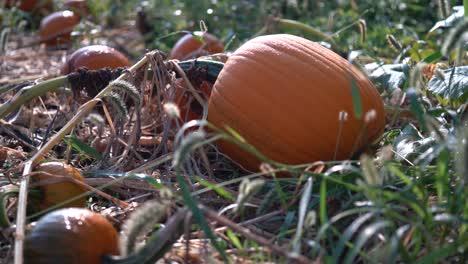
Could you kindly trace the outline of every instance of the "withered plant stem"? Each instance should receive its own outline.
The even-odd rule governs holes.
[[[20,90],[14,97],[5,103],[0,106],[0,119],[4,118],[7,114],[14,110],[18,108],[25,103],[36,97],[40,96],[48,92],[53,92],[58,90],[61,86],[65,85],[68,81],[68,76],[59,76],[61,77],[54,78],[29,87],[25,87]]]
[[[81,106],[75,116],[36,153],[30,160],[26,162],[23,172],[23,176],[31,173],[32,169],[43,157],[43,156],[68,134],[94,107],[104,96],[112,90],[113,86],[109,85],[98,94],[91,100]],[[28,193],[29,177],[22,177],[20,184],[20,188],[18,202],[15,243],[14,260],[14,264],[23,264],[24,262],[23,254],[25,233],[27,198]],[[122,80],[128,77],[138,69],[146,64],[149,56],[153,55],[150,53],[132,66],[125,72],[119,76],[116,80]],[[65,75],[63,82],[67,82],[67,78]]]

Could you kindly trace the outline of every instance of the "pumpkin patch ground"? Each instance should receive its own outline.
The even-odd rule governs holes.
[[[264,1],[201,1],[188,4],[183,1],[46,1],[5,1],[0,12],[0,257],[6,263],[388,263],[467,263],[467,236],[468,115],[467,54],[464,49],[468,1]]]

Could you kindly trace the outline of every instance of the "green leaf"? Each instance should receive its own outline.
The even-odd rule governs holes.
[[[467,17],[468,17],[468,0],[464,0],[463,2],[464,10],[464,16]]]
[[[409,97],[410,104],[410,108],[413,113],[417,118],[422,131],[424,131],[428,128],[426,128],[426,124],[424,116],[425,115],[424,108],[420,101],[420,94],[415,89],[411,88],[406,91],[406,92],[408,99]]]
[[[392,64],[372,63],[365,66],[366,70],[370,72],[370,79],[375,82],[382,87],[387,91],[391,92],[398,88],[403,88],[409,74],[409,66],[406,64]]]
[[[433,53],[430,55],[426,57],[422,60],[422,62],[431,63],[432,63],[438,60],[442,57],[442,53],[440,51],[436,51],[438,52]]]
[[[77,138],[73,135],[72,136],[66,137],[64,139],[72,148],[93,158],[98,159],[102,159],[102,155],[98,151]]]
[[[401,161],[405,160],[407,161],[414,162],[419,159],[422,154],[426,151],[434,147],[437,142],[435,138],[431,137],[427,137],[419,140],[414,140],[410,138],[404,138],[398,141],[394,146],[394,150],[397,155],[394,160]]]
[[[452,101],[464,103],[468,98],[468,66],[462,66],[444,70],[443,71],[443,77],[436,74],[431,78],[428,84],[428,90],[434,94],[439,96],[444,99],[448,99]]]
[[[455,6],[453,7],[454,13],[445,19],[440,21],[436,22],[434,26],[429,30],[429,34],[440,28],[446,28],[454,26],[459,21],[463,18],[464,14],[464,7],[462,6]]]
[[[226,233],[232,244],[234,244],[235,247],[242,251],[244,250],[244,249],[240,240],[236,234],[232,231],[229,228],[226,232]]]
[[[209,188],[216,192],[216,193],[224,198],[229,199],[227,200],[235,201],[236,199],[234,196],[223,188],[217,185],[204,180],[203,179],[199,177],[195,177],[196,181],[198,181],[201,185]]]

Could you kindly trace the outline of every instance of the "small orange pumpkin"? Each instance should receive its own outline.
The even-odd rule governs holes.
[[[86,209],[76,208],[67,208],[54,211],[46,215],[39,220],[33,230],[26,236],[24,253],[25,257],[25,263],[80,263],[97,264],[102,263],[102,257],[106,255],[119,255],[118,239],[118,234],[110,222],[103,216]]]
[[[82,194],[86,192],[87,190],[81,186],[69,181],[64,180],[59,182],[49,183],[45,182],[39,186],[42,192],[42,198],[38,203],[38,209],[44,210]],[[48,162],[46,163],[42,163],[35,167],[35,171],[47,172],[32,176],[32,183],[39,183],[42,181],[52,180],[56,178],[50,176],[50,175],[59,176],[67,176],[83,183],[84,179],[76,169],[69,165],[59,162]],[[84,207],[86,202],[86,197],[82,197],[60,206],[63,207]]]
[[[224,46],[222,42],[218,38],[213,35],[209,33],[197,31],[192,33],[197,36],[202,37],[205,43],[203,43],[197,39],[191,34],[187,34],[177,41],[170,53],[169,58],[172,59],[185,60],[205,55],[213,54],[223,52]]]
[[[68,57],[67,62],[63,65],[61,70],[62,74],[67,74],[76,70],[81,67],[85,67],[91,70],[98,70],[107,67],[114,68],[123,67],[127,67],[131,66],[131,63],[127,57],[116,49],[103,45],[93,45],[89,46],[86,46],[79,49],[74,52]]]
[[[247,42],[232,54],[225,64],[214,85],[209,102],[208,121],[220,128],[228,126],[238,132],[246,141],[272,160],[288,164],[299,164],[312,162],[347,159],[383,134],[385,123],[383,103],[379,93],[369,79],[349,62],[330,50],[316,43],[300,37],[284,34],[257,37]],[[235,145],[222,141],[218,144],[222,151],[249,170],[258,171],[259,161]],[[353,79],[359,91],[363,117],[359,119],[355,114],[352,93],[352,85]],[[342,121],[338,120],[343,110],[347,115],[347,119]]]
[[[55,46],[55,45],[67,43],[71,41],[71,33],[74,27],[79,24],[80,17],[71,11],[67,10],[63,11],[55,12],[47,16],[41,21],[39,31],[40,39],[41,43],[44,43],[48,46]]]

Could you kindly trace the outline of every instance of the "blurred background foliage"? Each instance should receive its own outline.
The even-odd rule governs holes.
[[[391,0],[381,1],[359,0],[282,0],[278,1],[268,0],[152,0],[138,1],[110,0],[96,1],[88,0],[92,15],[90,22],[103,28],[113,28],[126,24],[137,24],[144,20],[146,31],[144,39],[146,49],[158,49],[167,52],[183,33],[180,31],[200,31],[200,21],[204,21],[209,32],[221,38],[225,43],[229,43],[228,50],[233,50],[247,40],[258,34],[273,33],[290,33],[304,36],[316,41],[320,41],[324,39],[315,39],[296,29],[276,27],[272,18],[285,18],[309,25],[332,37],[341,50],[348,53],[354,50],[359,50],[373,57],[390,58],[399,55],[388,47],[386,35],[391,34],[405,47],[410,45],[425,49],[430,53],[440,45],[441,38],[434,34],[429,36],[428,31],[438,21],[450,15],[451,7],[462,4],[462,0]],[[33,29],[38,29],[40,18],[19,10],[9,10],[1,9],[0,18],[4,17],[1,27],[23,27],[26,23]],[[366,39],[362,40],[359,29],[359,20],[364,20],[367,26]],[[63,5],[63,1],[56,0],[55,5],[59,10]]]
[[[387,44],[386,35],[393,34],[396,38],[401,40],[403,45],[415,42],[419,40],[427,40],[429,45],[434,46],[433,39],[426,38],[426,34],[436,21],[444,18],[447,14],[439,11],[438,1],[430,0],[345,1],[293,0],[272,1],[268,0],[243,0],[239,1],[229,0],[222,1],[214,0],[185,1],[157,0],[136,2],[132,1],[98,1],[102,7],[112,6],[105,11],[110,19],[122,17],[118,15],[137,16],[137,12],[143,12],[151,28],[151,33],[146,36],[148,48],[159,48],[164,50],[172,46],[178,37],[169,37],[161,41],[161,37],[182,30],[196,31],[200,29],[199,21],[204,21],[210,32],[222,38],[226,42],[232,39],[231,47],[236,47],[253,36],[266,25],[271,23],[270,17],[280,17],[299,21],[332,35],[342,49],[348,51],[358,49],[364,49],[371,54],[376,54],[382,56],[393,56]],[[367,41],[361,41],[357,23],[359,19],[365,20],[367,27]],[[461,1],[445,1],[451,6],[461,4]],[[280,30],[299,35],[304,35],[296,30]],[[281,32],[270,27],[271,34]],[[96,8],[97,13],[104,14]]]

